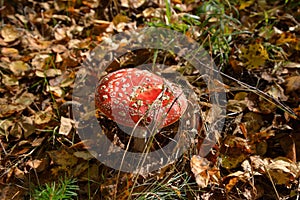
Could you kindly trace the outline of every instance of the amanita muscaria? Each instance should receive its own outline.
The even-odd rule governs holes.
[[[134,127],[138,123],[141,125],[147,125],[151,124],[157,126],[157,128],[163,128],[172,124],[178,121],[187,108],[187,100],[182,90],[178,85],[171,82],[166,79],[148,71],[135,68],[129,68],[125,69],[121,69],[108,74],[100,79],[95,95],[95,101],[96,109],[117,123],[129,127]]]

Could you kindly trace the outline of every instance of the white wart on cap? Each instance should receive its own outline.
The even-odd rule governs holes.
[[[181,88],[177,85],[161,77],[146,70],[142,70],[135,68],[126,68],[128,69],[123,69],[110,73],[102,78],[101,79],[96,89],[95,98],[95,102],[96,108],[107,117],[119,124],[130,127],[134,127],[138,123],[142,121],[144,125],[155,123],[160,128],[168,126],[178,121],[187,108],[187,100]]]

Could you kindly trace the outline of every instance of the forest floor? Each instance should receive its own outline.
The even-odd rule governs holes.
[[[1,1],[0,10],[1,15],[0,36],[1,55],[0,73],[0,199],[189,199],[300,199],[300,101],[298,92],[300,92],[300,4],[298,0],[169,0],[112,0],[108,1],[88,0],[11,0]],[[227,110],[210,115],[214,106],[212,102],[213,88],[207,89],[204,75],[178,54],[171,50],[150,50],[146,48],[128,52],[121,58],[116,58],[106,67],[106,73],[122,68],[134,67],[147,63],[158,63],[167,66],[161,73],[178,72],[197,96],[194,103],[200,107],[201,124],[196,127],[197,131],[194,141],[178,159],[148,174],[137,174],[119,171],[107,166],[94,157],[89,142],[78,135],[78,125],[72,113],[72,107],[81,106],[73,97],[80,71],[87,59],[95,49],[108,46],[107,51],[122,49],[122,43],[117,44],[112,38],[116,35],[123,33],[124,42],[141,28],[147,27],[175,31],[189,38],[191,42],[202,46],[213,60],[222,80],[213,80],[214,84],[223,86],[226,96],[226,105],[217,105]],[[122,131],[109,119],[100,116],[99,121],[104,132],[111,140],[125,149],[129,138],[122,136]],[[202,155],[204,139],[209,133],[207,127],[211,125],[217,115],[225,120],[221,130],[215,130],[214,135],[215,142],[207,154]],[[163,133],[175,133],[177,123],[163,129]],[[165,140],[162,133],[157,139]]]

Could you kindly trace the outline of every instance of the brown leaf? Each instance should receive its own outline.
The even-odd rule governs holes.
[[[263,119],[261,115],[257,113],[251,112],[249,112],[244,115],[242,120],[245,125],[246,128],[248,133],[250,134],[254,134],[260,130],[263,124]]]
[[[191,158],[190,164],[191,168],[191,169],[196,179],[196,181],[198,185],[200,188],[204,188],[208,186],[208,184],[217,183],[220,177],[219,170],[216,168],[214,168],[210,167],[211,163],[205,158],[195,155]]]
[[[135,9],[140,7],[147,1],[145,0],[121,0],[121,5],[128,8],[129,7],[135,8]]]
[[[55,164],[60,165],[64,167],[71,167],[77,164],[78,160],[75,156],[66,151],[67,150],[61,149],[63,150],[59,150],[49,151],[47,152],[49,155],[51,159]]]
[[[124,15],[120,14],[116,15],[113,19],[113,24],[116,26],[121,23],[124,22],[122,23],[126,23],[130,22],[130,18]]]
[[[61,122],[59,130],[59,134],[63,135],[68,136],[72,129],[74,124],[75,124],[75,121],[71,119],[63,117],[61,117],[61,121],[59,122]]]
[[[51,87],[53,86],[47,85],[46,90],[47,92],[51,92],[53,94],[58,97],[62,97],[65,93],[64,91],[61,87],[57,86]]]
[[[46,68],[46,64],[50,62],[51,60],[51,56],[47,54],[37,54],[32,60],[31,65],[36,69],[40,69],[40,71],[42,71]]]
[[[24,171],[21,170],[17,167],[14,168],[14,172],[15,178],[16,176],[19,180],[20,179],[24,180],[25,179],[25,175]]]
[[[30,69],[29,65],[25,63],[22,61],[13,61],[15,62],[11,62],[9,65],[10,70],[14,73],[15,76],[24,76],[26,71],[30,70]]]
[[[1,51],[1,52],[3,56],[13,57],[17,57],[19,54],[19,53],[18,49],[13,48],[9,48],[3,47]]]
[[[286,91],[289,93],[295,91],[295,92],[300,90],[300,76],[291,76],[293,77],[289,77],[285,80],[287,81],[286,87]]]
[[[16,40],[18,37],[19,39],[19,33],[15,26],[9,25],[4,26],[1,30],[1,35],[4,39],[4,42],[12,42]]]
[[[248,144],[247,140],[240,137],[232,136],[227,136],[223,142],[224,144],[221,151],[225,153],[221,154],[222,162],[221,164],[224,168],[229,169],[235,168],[246,159],[251,152],[252,152],[250,147]]]
[[[279,157],[273,160],[272,161],[271,159],[269,164],[265,166],[269,173],[272,179],[275,183],[276,184],[281,185],[285,185],[288,187],[290,187],[292,182],[294,182],[299,176],[299,167],[294,163],[288,159],[283,157]]]
[[[17,78],[13,76],[6,75],[1,73],[1,70],[0,73],[2,77],[2,79],[1,79],[3,84],[6,86],[15,86],[19,85],[19,82]]]
[[[45,111],[40,111],[35,114],[34,123],[38,125],[46,124],[47,123],[51,120],[52,116],[52,110],[49,106]]]
[[[296,162],[296,147],[294,139],[291,135],[287,134],[285,135],[281,138],[280,139],[280,144],[282,148],[286,155],[286,157],[290,159],[291,161]]]
[[[294,69],[292,68],[299,69],[300,67],[300,63],[291,62],[287,62],[284,66],[286,68],[291,68]]]
[[[246,66],[247,69],[257,69],[261,67],[264,67],[265,63],[265,61],[269,59],[268,52],[260,42],[256,42],[258,43],[247,45],[249,46],[244,46],[241,48],[242,54],[242,59],[246,60],[245,61],[244,66]]]
[[[89,160],[95,157],[88,151],[77,151],[73,153],[75,154],[74,155],[79,158],[81,158],[85,160]]]

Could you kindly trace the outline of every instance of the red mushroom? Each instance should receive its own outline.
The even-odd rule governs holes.
[[[160,128],[168,126],[178,121],[187,108],[187,100],[181,88],[177,85],[165,79],[146,70],[142,70],[135,68],[126,68],[128,69],[123,69],[110,73],[102,78],[97,87],[95,97],[95,104],[97,109],[106,116],[116,122],[124,126],[133,127],[138,123],[141,125],[146,125],[153,124]]]

